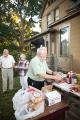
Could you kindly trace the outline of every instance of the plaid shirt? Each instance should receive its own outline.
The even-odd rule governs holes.
[[[20,60],[18,64],[19,67],[28,68],[29,64],[30,63],[26,60]],[[19,69],[19,75],[22,76],[26,76],[27,70],[28,69],[21,69],[23,68]]]

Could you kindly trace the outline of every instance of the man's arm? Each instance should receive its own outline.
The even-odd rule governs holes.
[[[51,79],[59,82],[60,81],[62,80],[62,76],[58,74],[56,75],[50,75],[43,73],[41,73],[37,75],[39,75],[39,76],[45,79],[49,79],[47,80]]]
[[[55,73],[51,70],[49,69],[48,68],[47,73],[53,75]]]

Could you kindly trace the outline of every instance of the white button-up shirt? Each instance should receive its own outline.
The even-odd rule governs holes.
[[[15,65],[15,61],[12,55],[8,55],[7,57],[1,56],[0,59],[0,63],[3,69],[4,68],[12,68],[13,66],[14,63]]]

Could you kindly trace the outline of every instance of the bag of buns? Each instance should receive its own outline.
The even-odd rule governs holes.
[[[51,92],[53,89],[52,90],[53,86],[51,85],[44,85],[46,86],[42,87],[42,92],[47,93],[47,92]]]

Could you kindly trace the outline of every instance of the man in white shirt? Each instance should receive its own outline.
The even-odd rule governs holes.
[[[41,47],[37,49],[37,53],[35,57],[30,61],[28,72],[28,85],[30,85],[40,90],[41,90],[44,85],[45,82],[43,81],[48,80],[53,80],[54,82],[54,80],[58,82],[60,82],[62,80],[62,76],[58,74],[54,74],[54,72],[48,68],[48,66],[46,62],[47,52],[47,48],[45,47]]]
[[[8,50],[6,49],[4,49],[3,54],[0,58],[0,64],[2,72],[2,81],[3,85],[2,89],[3,87],[3,92],[7,91],[7,83],[9,79],[9,88],[10,90],[13,89],[13,68],[15,64],[15,61],[12,55],[10,55]]]

